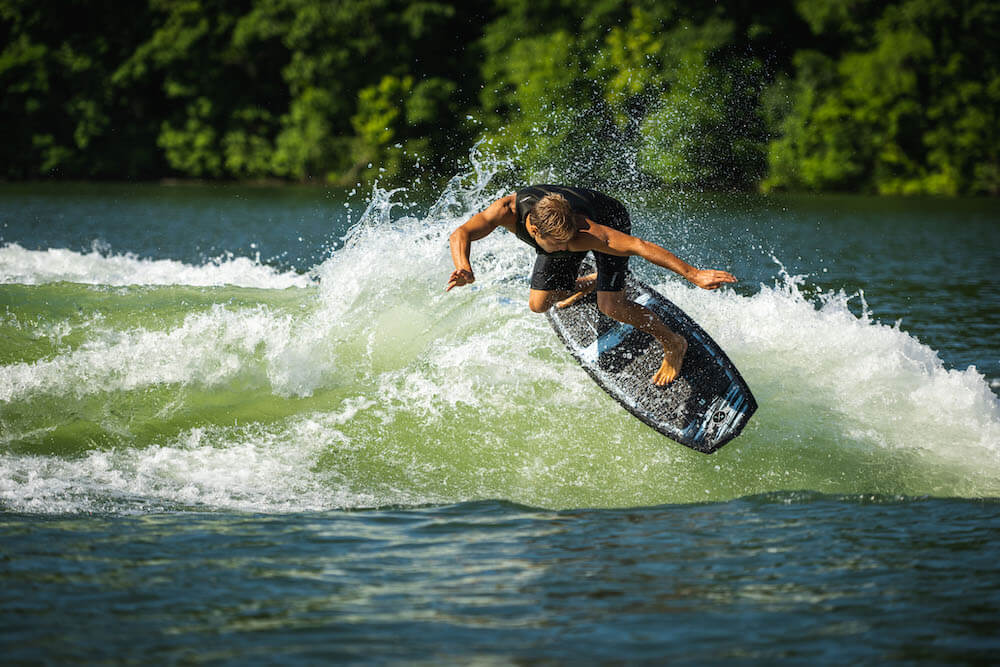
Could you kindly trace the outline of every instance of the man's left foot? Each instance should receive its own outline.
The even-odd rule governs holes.
[[[571,296],[556,303],[556,307],[560,309],[568,307],[576,303],[594,290],[596,286],[597,273],[593,273],[579,278],[576,280],[576,287],[577,291]]]

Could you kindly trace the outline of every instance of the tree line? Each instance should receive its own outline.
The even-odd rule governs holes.
[[[446,177],[479,138],[529,171],[592,183],[642,183],[729,189],[855,191],[891,194],[1000,195],[1000,3],[987,0],[717,0],[53,0],[0,0],[1,179],[274,179],[348,184],[377,177],[388,183],[423,174]]]

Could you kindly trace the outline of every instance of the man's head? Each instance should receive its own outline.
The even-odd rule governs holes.
[[[530,211],[530,221],[535,228],[537,235],[554,244],[563,246],[575,235],[577,230],[574,220],[575,215],[568,201],[560,194],[548,194],[537,201]]]

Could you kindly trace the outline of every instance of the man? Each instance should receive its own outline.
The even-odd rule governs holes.
[[[656,244],[632,236],[630,218],[622,203],[602,193],[583,188],[552,185],[534,185],[501,198],[454,230],[449,239],[454,268],[445,291],[475,282],[470,262],[471,243],[487,236],[498,227],[503,227],[536,249],[537,255],[531,279],[529,306],[533,312],[543,313],[553,306],[566,307],[596,289],[598,306],[602,313],[651,335],[662,345],[664,356],[661,366],[651,379],[654,384],[663,386],[673,381],[679,373],[687,347],[685,339],[671,331],[652,311],[625,298],[624,285],[630,256],[637,255],[652,263],[675,272],[703,289],[715,289],[726,283],[736,282],[736,278],[726,271],[697,269]],[[580,264],[588,251],[595,253],[597,273],[577,278]]]

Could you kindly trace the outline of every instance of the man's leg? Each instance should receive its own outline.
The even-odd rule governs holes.
[[[545,290],[531,289],[529,293],[529,307],[532,312],[539,313],[544,313],[555,304],[573,293],[568,290]]]
[[[628,324],[654,337],[663,346],[664,356],[661,366],[652,378],[652,382],[660,387],[673,381],[679,373],[687,347],[687,342],[683,337],[671,331],[653,312],[641,305],[626,299],[624,291],[598,291],[598,308],[606,315],[621,322]]]
[[[581,263],[586,253],[582,252],[569,255],[557,255],[537,254],[531,278],[531,288],[529,294],[529,308],[536,313],[544,313],[557,302],[567,298],[572,294],[577,281],[576,277]]]
[[[568,297],[559,301],[556,305],[559,308],[565,308],[577,302],[596,289],[597,275],[599,275],[595,272],[584,276],[577,278],[573,293]]]

